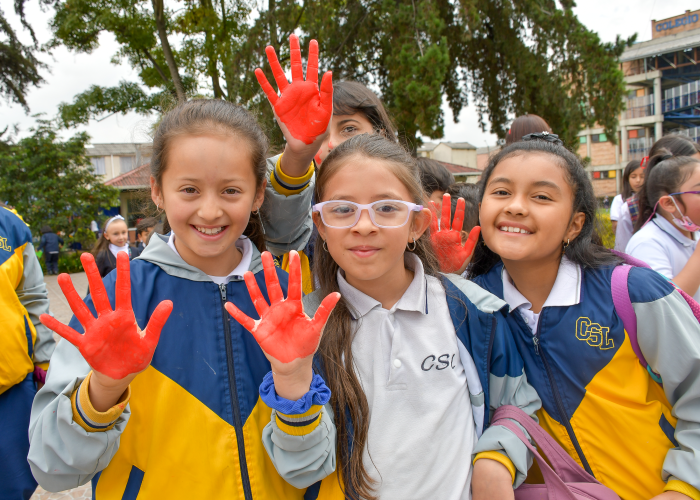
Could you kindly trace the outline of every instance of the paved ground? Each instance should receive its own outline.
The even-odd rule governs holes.
[[[57,283],[57,276],[45,276],[45,281],[48,291],[50,303],[50,310],[58,320],[64,323],[68,323],[73,315],[70,308]],[[36,491],[30,500],[59,500],[92,499],[90,482],[82,487],[59,493],[51,493],[47,492],[40,487]],[[85,296],[88,287],[87,280],[85,273],[79,273],[70,275],[76,289],[81,297]],[[58,341],[58,336],[54,334]]]

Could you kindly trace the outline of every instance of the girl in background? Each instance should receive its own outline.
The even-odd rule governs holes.
[[[641,165],[641,161],[633,160],[627,164],[623,173],[623,183],[622,192],[613,198],[610,209],[610,217],[612,224],[613,232],[617,232],[617,226],[623,204],[639,191],[644,179],[644,169],[645,165]],[[637,209],[636,198],[631,202],[635,203],[635,209]],[[624,246],[620,249],[624,252]]]
[[[523,139],[523,137],[531,133],[541,133],[543,132],[552,133],[552,130],[545,120],[537,115],[531,114],[527,114],[518,117],[513,121],[506,137],[506,146]]]
[[[91,252],[94,256],[100,276],[104,277],[116,268],[117,256],[118,252],[125,252],[131,260],[133,251],[128,242],[128,228],[125,220],[121,215],[117,215],[105,221],[103,233],[95,245]]]
[[[527,377],[542,398],[544,407],[538,413],[540,425],[589,473],[625,500],[700,498],[700,360],[700,327],[685,299],[660,274],[645,268],[632,268],[629,273],[629,295],[637,318],[639,346],[651,369],[663,376],[663,386],[654,381],[635,353],[612,300],[611,277],[619,258],[603,247],[596,229],[596,200],[592,185],[580,160],[550,135],[509,145],[492,158],[482,177],[480,217],[484,245],[479,245],[470,270],[475,282],[510,304],[508,322],[524,361]]]

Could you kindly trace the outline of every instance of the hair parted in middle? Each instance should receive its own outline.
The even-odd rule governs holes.
[[[631,187],[629,179],[633,172],[642,167],[640,160],[630,160],[626,166],[623,173],[623,179],[622,198],[624,202],[634,194],[634,193]]]
[[[373,499],[373,481],[363,464],[362,451],[367,444],[369,424],[369,406],[361,384],[353,367],[352,341],[355,333],[352,327],[349,303],[342,296],[325,326],[318,352],[326,382],[331,390],[331,402],[335,411],[337,432],[338,456],[346,497],[356,499]],[[400,145],[379,135],[362,134],[345,141],[332,150],[324,162],[317,179],[315,189],[315,199],[319,202],[324,200],[324,190],[329,180],[342,169],[352,165],[354,160],[365,158],[381,162],[388,167],[405,186],[415,204],[426,204],[415,159]],[[318,251],[314,258],[314,276],[318,279],[320,296],[326,296],[333,292],[339,292],[337,277],[339,267],[328,251]],[[415,243],[415,248],[412,252],[421,260],[426,275],[439,276],[438,262],[433,250],[427,230]],[[348,443],[351,434],[353,443],[352,453]],[[321,242],[316,242],[316,248],[321,248]]]
[[[571,217],[580,212],[585,215],[585,221],[579,235],[567,245],[564,251],[569,260],[584,267],[594,268],[617,263],[621,260],[603,246],[599,231],[599,223],[597,217],[597,203],[592,184],[584,167],[579,158],[560,143],[534,138],[534,139],[522,141],[511,144],[492,157],[479,182],[480,192],[480,202],[483,202],[485,189],[493,172],[500,162],[511,157],[533,154],[545,154],[565,170],[567,180],[574,194]],[[487,273],[501,258],[482,243],[476,246],[469,277],[474,277]],[[483,236],[479,240],[483,242]]]

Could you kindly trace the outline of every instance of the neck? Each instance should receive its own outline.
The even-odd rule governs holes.
[[[235,245],[235,240],[232,246],[221,254],[214,257],[207,257],[196,254],[190,249],[179,241],[175,236],[174,243],[176,248],[181,258],[189,265],[198,269],[207,275],[221,277],[228,276],[240,263],[242,259],[242,253]]]
[[[536,314],[540,312],[554,285],[558,272],[562,255],[558,252],[553,255],[536,262],[528,261],[510,261],[503,259],[504,265],[514,284],[518,290],[532,305],[531,310]]]
[[[389,310],[400,300],[412,282],[414,275],[413,271],[405,267],[404,261],[402,257],[399,265],[395,266],[389,271],[380,277],[370,280],[360,279],[346,272],[345,276],[346,282],[358,290],[381,303],[383,308]]]

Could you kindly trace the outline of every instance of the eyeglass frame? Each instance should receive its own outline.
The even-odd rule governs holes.
[[[345,200],[331,200],[324,202],[318,203],[312,206],[312,211],[319,213],[322,221],[327,227],[335,229],[346,229],[354,227],[359,222],[363,210],[367,210],[371,221],[377,227],[385,229],[390,229],[399,228],[405,226],[410,218],[411,212],[419,212],[423,210],[424,206],[401,200],[386,199],[373,202],[369,204],[361,204]],[[378,224],[374,219],[374,213],[371,209],[374,205],[383,202],[397,202],[406,205],[409,211],[406,220],[403,224],[396,226],[386,226]],[[338,203],[340,202],[350,204],[358,208],[357,214],[354,222],[347,226],[338,227],[327,224],[323,216],[322,207],[330,203]]]
[[[672,193],[666,196],[673,196],[685,194],[700,194],[700,191],[686,191],[682,192]]]

